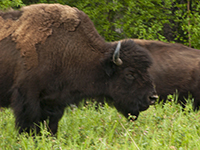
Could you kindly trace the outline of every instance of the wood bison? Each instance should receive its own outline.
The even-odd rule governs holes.
[[[84,98],[103,96],[109,99],[120,113],[128,118],[128,114],[138,116],[140,111],[146,110],[151,102],[156,98],[154,86],[147,70],[152,65],[152,59],[149,52],[136,44],[131,40],[123,40],[117,43],[115,42],[108,43],[99,35],[89,17],[83,12],[75,8],[58,4],[37,4],[24,7],[18,11],[1,12],[0,17],[0,107],[7,107],[10,105],[14,112],[16,120],[16,126],[21,134],[22,131],[28,132],[33,129],[39,132],[38,124],[44,120],[49,119],[49,125],[50,130],[54,135],[57,131],[58,123],[63,114],[64,108],[70,104],[79,102]]]
[[[136,43],[146,49],[150,52],[153,58],[153,64],[149,70],[150,74],[152,77],[155,84],[157,93],[160,97],[160,100],[164,99],[164,103],[166,101],[167,95],[175,93],[177,89],[179,96],[179,101],[177,101],[183,105],[183,107],[186,102],[185,98],[188,98],[188,93],[192,94],[194,101],[193,106],[194,110],[198,110],[200,105],[200,51],[196,49],[190,48],[186,46],[179,44],[165,43],[165,42],[149,40],[145,40],[133,39],[135,43]]]

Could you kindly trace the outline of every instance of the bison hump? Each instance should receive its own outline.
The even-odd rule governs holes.
[[[16,20],[8,19],[4,19],[4,18],[0,16],[0,41],[10,35],[12,36],[12,40],[16,42],[16,49],[20,50],[21,56],[23,58],[26,70],[27,69],[31,69],[32,67],[36,67],[38,64],[38,55],[36,50],[35,45],[39,43],[44,43],[47,38],[52,34],[53,27],[58,27],[62,24],[64,24],[64,29],[68,31],[75,31],[76,27],[79,25],[80,21],[79,17],[77,13],[77,10],[71,7],[66,5],[54,4],[33,4],[35,5],[26,6],[21,9],[22,13],[23,12],[21,16]]]

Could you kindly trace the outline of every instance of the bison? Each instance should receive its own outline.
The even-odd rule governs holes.
[[[105,97],[109,99],[113,106],[126,117],[130,114],[138,117],[140,111],[145,111],[156,97],[156,93],[150,76],[148,70],[152,63],[151,54],[145,49],[137,45],[130,39],[122,40],[118,42],[106,42],[98,33],[89,17],[83,12],[77,9],[66,5],[54,4],[33,4],[35,5],[25,6],[19,10],[3,12],[0,13],[0,107],[11,107],[14,113],[16,126],[19,130],[19,133],[24,132],[28,132],[34,129],[38,134],[40,130],[38,124],[44,120],[49,119],[49,129],[53,135],[57,132],[58,123],[63,114],[65,107],[73,103],[79,103],[83,98],[98,97]]]
[[[146,49],[150,52],[153,58],[153,65],[150,67],[149,72],[155,84],[157,93],[160,97],[160,101],[162,100],[166,101],[167,95],[175,93],[177,89],[179,95],[178,102],[182,104],[183,108],[186,103],[185,97],[187,99],[189,92],[194,98],[193,109],[198,111],[200,104],[200,51],[196,49],[185,46],[181,44],[166,43],[159,41],[147,40],[133,39],[134,42]]]

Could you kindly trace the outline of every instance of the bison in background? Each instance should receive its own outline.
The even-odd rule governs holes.
[[[33,129],[39,132],[38,124],[44,120],[49,119],[49,125],[50,130],[54,135],[57,131],[58,123],[63,114],[65,107],[71,104],[80,102],[83,98],[98,97],[104,97],[108,98],[120,113],[127,117],[129,113],[138,117],[140,111],[144,111],[148,108],[151,101],[155,99],[155,90],[150,77],[148,70],[152,63],[152,59],[150,53],[145,49],[137,45],[131,40],[123,40],[117,43],[108,43],[99,35],[89,17],[83,12],[75,8],[58,4],[36,4],[24,7],[20,11],[1,12],[0,17],[0,107],[7,107],[11,105],[14,112],[16,125],[20,133],[24,131],[28,132]]]
[[[188,98],[188,92],[193,96],[194,100],[193,106],[194,110],[198,110],[200,105],[200,50],[195,49],[179,44],[166,43],[159,41],[147,40],[133,39],[134,42],[146,49],[151,53],[153,60],[153,64],[149,70],[151,76],[155,84],[157,93],[160,97],[160,101],[162,100],[166,101],[167,95],[175,93],[177,89],[179,94],[178,101],[183,107],[186,103],[185,98]]]

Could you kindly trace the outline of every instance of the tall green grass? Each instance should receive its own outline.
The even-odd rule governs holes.
[[[173,102],[168,102],[163,106],[159,104],[150,107],[148,110],[141,113],[137,121],[130,122],[114,109],[105,104],[105,107],[101,107],[97,110],[95,109],[95,105],[90,102],[88,106],[77,108],[67,108],[62,119],[59,123],[59,128],[57,137],[52,137],[47,131],[47,126],[42,126],[41,136],[30,136],[24,133],[20,135],[17,132],[14,126],[14,117],[11,109],[5,109],[0,112],[0,149],[5,150],[86,150],[84,149],[91,150],[130,150],[160,150],[196,150],[200,149],[200,112],[196,112],[192,111],[192,104],[188,103],[184,112],[181,106]]]

